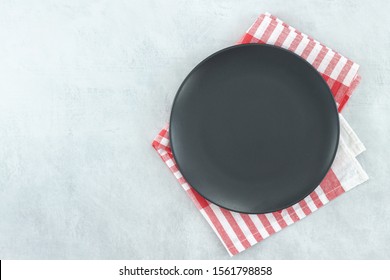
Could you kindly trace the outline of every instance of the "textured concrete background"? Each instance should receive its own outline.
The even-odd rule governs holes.
[[[389,1],[274,0],[270,1],[69,1],[18,1],[2,0],[0,4],[0,259],[147,259],[230,258],[211,229],[151,147],[151,141],[168,119],[171,103],[181,81],[196,64],[212,52],[233,44],[251,24],[259,13],[269,11],[292,25],[353,59],[361,65],[362,82],[343,112],[368,149],[358,158],[370,177],[369,181],[344,195],[309,217],[235,257],[239,259],[390,259],[390,151],[388,147],[390,140],[390,32]]]

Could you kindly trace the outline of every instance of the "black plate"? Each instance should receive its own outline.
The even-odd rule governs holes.
[[[280,210],[295,204],[312,192],[326,175],[335,157],[339,138],[339,122],[337,108],[329,87],[317,71],[303,59],[290,51],[270,45],[248,44],[230,47],[222,50],[205,59],[189,74],[180,87],[173,103],[170,121],[170,142],[174,157],[183,175],[192,187],[208,200],[220,206],[234,211],[246,213],[265,213]]]

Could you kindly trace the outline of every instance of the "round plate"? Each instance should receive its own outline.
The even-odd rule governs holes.
[[[180,87],[173,103],[170,121],[170,140],[173,155],[185,179],[197,192],[208,200],[224,208],[238,212],[249,213],[264,213],[276,211],[286,208],[300,201],[314,190],[326,175],[335,157],[339,138],[339,122],[337,108],[329,87],[317,71],[306,61],[292,52],[270,45],[249,44],[230,47],[222,50],[205,59],[189,74]]]

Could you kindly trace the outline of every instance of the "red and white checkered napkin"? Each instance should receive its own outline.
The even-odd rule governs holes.
[[[230,211],[213,204],[202,197],[188,184],[178,169],[172,154],[169,143],[168,125],[166,125],[153,142],[153,146],[187,193],[223,243],[230,255],[234,255],[244,250],[286,227],[300,220],[340,195],[367,180],[368,177],[355,157],[362,152],[365,148],[344,118],[340,114],[340,126],[341,130],[339,147],[333,165],[323,181],[311,194],[298,203],[281,211],[266,214],[250,215]],[[238,43],[264,43],[277,45],[290,50],[303,57],[319,71],[329,86],[338,104],[339,112],[343,108],[361,78],[357,73],[359,65],[286,24],[279,19],[269,14],[262,14],[253,24]]]

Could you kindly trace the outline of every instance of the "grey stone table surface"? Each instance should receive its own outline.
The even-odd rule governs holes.
[[[390,259],[390,93],[390,2],[354,0],[272,1],[78,1],[40,1],[2,0],[0,7],[0,259],[230,259],[222,244],[151,147],[152,140],[168,119],[172,100],[180,83],[193,67],[210,53],[233,44],[251,24],[260,13],[271,12],[295,27],[351,58],[361,65],[362,82],[344,110],[344,115],[368,149],[358,159],[369,175],[370,180],[337,199],[307,218],[235,257],[241,259]]]

